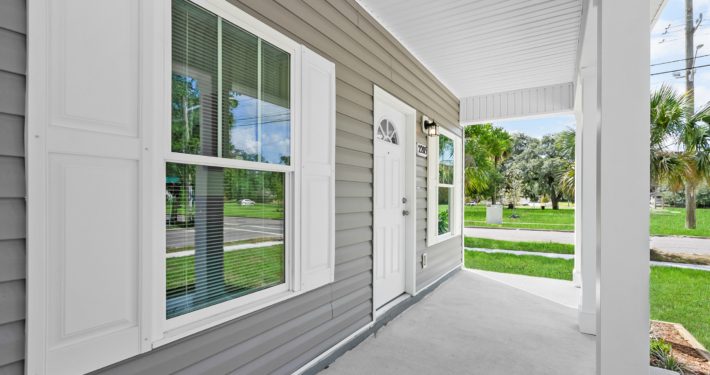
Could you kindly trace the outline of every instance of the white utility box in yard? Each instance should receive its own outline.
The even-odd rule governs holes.
[[[486,207],[486,224],[502,224],[503,212],[503,205],[491,205]]]

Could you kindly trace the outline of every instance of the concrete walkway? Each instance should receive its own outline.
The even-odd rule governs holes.
[[[464,236],[494,239],[498,240],[521,241],[554,242],[572,244],[574,243],[574,233],[570,232],[546,231],[542,231],[518,229],[475,228],[474,228],[464,228]],[[656,236],[651,237],[650,246],[656,249],[671,253],[679,253],[703,255],[710,255],[710,239],[686,237],[667,237]]]
[[[475,272],[461,271],[435,291],[336,361],[322,375],[358,374],[432,374],[543,375],[590,375],[595,373],[595,338],[577,332],[576,310],[489,278]]]

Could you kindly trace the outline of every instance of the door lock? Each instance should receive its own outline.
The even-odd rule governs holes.
[[[409,215],[409,211],[407,210],[403,210],[402,213],[403,216],[407,216]]]
[[[405,197],[402,198],[402,203],[407,203],[407,198]]]

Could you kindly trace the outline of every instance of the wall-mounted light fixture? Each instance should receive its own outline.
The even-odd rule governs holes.
[[[422,130],[425,135],[431,137],[440,135],[439,134],[438,124],[434,121],[430,119],[426,116],[422,116]]]

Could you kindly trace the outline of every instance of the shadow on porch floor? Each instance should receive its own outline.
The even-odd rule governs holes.
[[[482,374],[490,375],[535,374],[554,375],[595,374],[595,337],[578,333],[576,319],[576,310],[526,292],[472,272],[463,271],[458,273],[431,294],[359,345],[339,358],[321,374],[329,375],[350,374]]]

